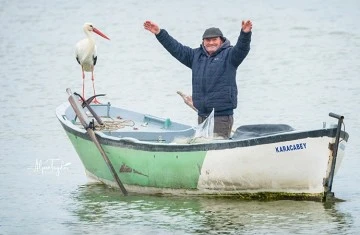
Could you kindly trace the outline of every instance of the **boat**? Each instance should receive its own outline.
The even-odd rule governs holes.
[[[340,167],[349,135],[344,128],[344,116],[329,112],[330,119],[336,121],[327,128],[326,123],[318,129],[297,130],[286,124],[270,124],[244,125],[237,128],[229,139],[210,138],[198,136],[197,127],[173,121],[169,118],[159,117],[113,106],[110,102],[103,104],[93,104],[90,99],[84,100],[76,93],[67,88],[68,101],[56,107],[56,116],[80,158],[88,176],[111,187],[119,188],[124,195],[132,194],[153,194],[157,195],[238,197],[244,199],[288,199],[325,201],[335,197],[332,189],[334,177]]]

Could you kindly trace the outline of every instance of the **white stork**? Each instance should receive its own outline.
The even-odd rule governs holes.
[[[76,59],[81,66],[82,70],[83,85],[82,90],[82,95],[85,100],[84,92],[85,93],[84,87],[85,73],[84,71],[89,72],[91,72],[91,76],[93,88],[94,95],[95,95],[94,76],[94,66],[96,65],[97,59],[97,48],[95,44],[95,41],[92,36],[92,32],[96,33],[97,34],[106,39],[110,40],[108,37],[99,30],[94,27],[91,23],[85,23],[83,27],[83,29],[87,37],[84,39],[79,41],[76,45],[76,49],[75,53],[76,55]],[[94,102],[95,103],[99,103],[95,97]]]

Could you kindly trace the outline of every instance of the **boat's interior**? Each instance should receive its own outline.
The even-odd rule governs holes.
[[[162,143],[187,142],[192,142],[199,134],[195,127],[171,121],[169,118],[161,118],[131,111],[119,108],[113,107],[108,103],[103,105],[92,105],[93,112],[100,118],[102,123],[99,123],[94,116],[95,115],[86,108],[84,110],[87,115],[89,120],[93,120],[93,129],[100,131],[109,136],[121,138],[133,138],[142,141],[158,142]],[[244,125],[239,127],[234,131],[230,140],[250,139],[264,136],[273,135],[279,133],[289,132],[294,130],[291,126],[283,124],[259,124],[257,125]],[[67,119],[72,121],[77,126],[82,127],[70,105],[66,112]]]
[[[232,139],[246,139],[259,137],[264,136],[273,135],[275,134],[287,132],[294,131],[295,129],[288,125],[284,124],[257,124],[255,125],[245,125],[238,127],[232,136]]]

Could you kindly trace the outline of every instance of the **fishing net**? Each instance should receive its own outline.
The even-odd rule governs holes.
[[[200,124],[193,129],[195,129],[195,133],[193,139],[199,138],[212,139],[214,138],[214,109],[213,109],[209,116]]]

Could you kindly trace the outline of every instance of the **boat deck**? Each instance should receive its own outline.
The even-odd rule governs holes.
[[[138,113],[120,108],[111,107],[111,104],[105,105],[91,105],[91,107],[100,118],[102,122],[102,125],[97,122],[96,119],[87,108],[84,109],[88,119],[93,121],[95,130],[101,132],[106,135],[121,138],[132,138],[143,141],[169,143],[173,143],[175,140],[187,143],[195,142],[194,137],[196,131],[194,127],[171,121],[169,118],[161,118],[150,115]],[[246,125],[238,127],[234,132],[231,139],[226,141],[249,139],[281,133],[296,131],[295,129],[288,125],[284,124],[259,124],[257,125]],[[81,129],[85,129],[75,115],[71,107],[66,110],[67,119],[70,119],[74,125]]]

